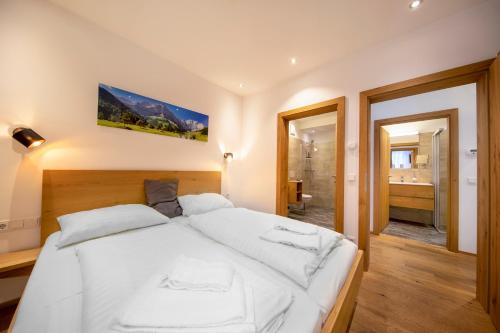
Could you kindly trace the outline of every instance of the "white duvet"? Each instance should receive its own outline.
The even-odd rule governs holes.
[[[126,301],[157,272],[171,269],[177,257],[181,255],[191,256],[209,261],[229,262],[243,278],[253,289],[255,309],[255,320],[258,332],[275,332],[279,327],[279,332],[312,332],[317,329],[316,324],[320,309],[307,295],[304,291],[281,284],[260,275],[240,261],[238,256],[229,249],[216,243],[190,230],[184,226],[173,223],[154,227],[135,230],[82,243],[76,248],[82,274],[83,303],[82,318],[82,331],[88,333],[114,332],[111,327]],[[301,315],[300,325],[294,324],[294,328],[288,327],[286,317]],[[286,295],[293,295],[293,301],[287,312],[279,311],[291,301]],[[283,290],[283,297],[276,297],[275,290]],[[280,329],[278,324],[284,322]],[[270,328],[269,323],[274,323]]]
[[[263,240],[261,236],[278,225],[282,226],[290,224],[291,228],[298,222],[284,217],[250,210],[243,208],[223,208],[199,215],[193,215],[189,217],[190,225],[209,237],[267,265],[279,271],[305,288],[309,287],[313,276],[318,269],[322,267],[331,251],[339,245],[343,239],[342,235],[326,228],[318,227],[318,233],[321,238],[321,247],[319,253],[315,253],[287,245],[279,244]]]

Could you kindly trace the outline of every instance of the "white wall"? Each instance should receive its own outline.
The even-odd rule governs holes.
[[[374,144],[373,129],[375,120],[455,108],[459,108],[459,225],[459,250],[465,252],[476,253],[477,243],[477,185],[468,183],[467,178],[477,178],[477,159],[470,156],[467,151],[477,148],[476,94],[476,84],[467,85],[398,99],[374,104],[372,105],[371,140],[371,199],[370,205],[373,212],[373,166]],[[371,226],[373,223],[373,216],[371,216]]]
[[[401,38],[363,50],[341,61],[325,65],[311,72],[281,84],[263,93],[245,98],[243,104],[242,144],[239,159],[232,164],[234,175],[231,182],[237,182],[241,190],[233,194],[234,201],[239,204],[271,212],[275,210],[276,148],[276,113],[286,110],[341,96],[347,96],[346,125],[346,144],[358,142],[359,92],[371,88],[467,64],[494,57],[500,49],[500,1],[493,0],[424,27]],[[358,237],[358,150],[351,151],[346,148],[346,175],[355,175],[357,180],[345,184],[345,229],[347,236]]]
[[[219,145],[232,152],[239,145],[241,117],[241,98],[234,95],[94,25],[44,1],[29,0],[13,1],[0,2],[0,221],[39,216],[41,196],[41,170],[46,169],[159,169],[176,170],[221,170],[223,161]],[[205,143],[96,126],[98,82],[105,83],[144,95],[183,106],[209,115],[209,142]],[[0,252],[36,246],[39,238],[37,228],[0,233]],[[10,129],[20,124],[31,127],[47,139],[47,143],[29,152],[10,138]],[[229,192],[228,176],[223,173],[223,191]]]

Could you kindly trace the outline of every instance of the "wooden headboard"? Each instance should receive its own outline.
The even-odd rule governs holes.
[[[221,173],[217,171],[142,171],[120,170],[43,170],[42,199],[41,236],[42,245],[50,234],[60,229],[56,219],[59,216],[70,213],[120,204],[139,203],[145,203],[144,184],[144,179],[179,179],[178,195],[191,194],[197,194],[205,192],[221,193]]]

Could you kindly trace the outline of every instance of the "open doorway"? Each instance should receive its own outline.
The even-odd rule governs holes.
[[[374,124],[374,178],[373,231],[375,235],[381,233],[415,240],[434,245],[443,246],[454,252],[458,251],[458,199],[459,195],[458,176],[458,109],[446,110],[378,120]],[[475,97],[472,93],[469,99],[471,104],[475,104]],[[476,176],[476,168],[471,168],[472,176]],[[469,91],[474,91],[475,87],[470,87]],[[467,221],[475,226],[475,221]],[[447,96],[441,95],[442,100]]]
[[[336,208],[336,164],[337,152],[336,135],[337,111],[289,121],[288,171],[288,217],[310,223],[333,229],[334,225]]]
[[[284,112],[278,113],[277,148],[277,173],[276,214],[287,216],[307,222],[321,225],[343,233],[344,227],[343,216],[344,200],[344,179],[345,113],[345,97],[338,98]]]
[[[358,244],[360,248],[365,251],[365,269],[368,269],[370,260],[370,218],[371,214],[370,203],[371,192],[370,181],[371,177],[370,172],[370,148],[372,141],[371,137],[370,122],[373,105],[377,103],[463,85],[475,83],[477,96],[477,201],[477,254],[476,299],[489,314],[494,324],[499,328],[500,309],[495,300],[500,298],[499,277],[497,271],[500,261],[499,248],[497,244],[500,235],[498,225],[498,209],[500,200],[497,192],[500,187],[500,164],[497,159],[500,149],[500,114],[499,109],[500,91],[499,87],[500,77],[499,63],[500,55],[497,58],[459,67],[372,89],[360,93],[360,103],[359,124],[360,128],[359,149],[359,223]]]

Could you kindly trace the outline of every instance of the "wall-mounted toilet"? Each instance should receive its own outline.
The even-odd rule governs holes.
[[[302,197],[303,207],[304,211],[306,208],[306,203],[309,203],[312,199],[312,195],[308,194],[302,194],[301,197]]]

